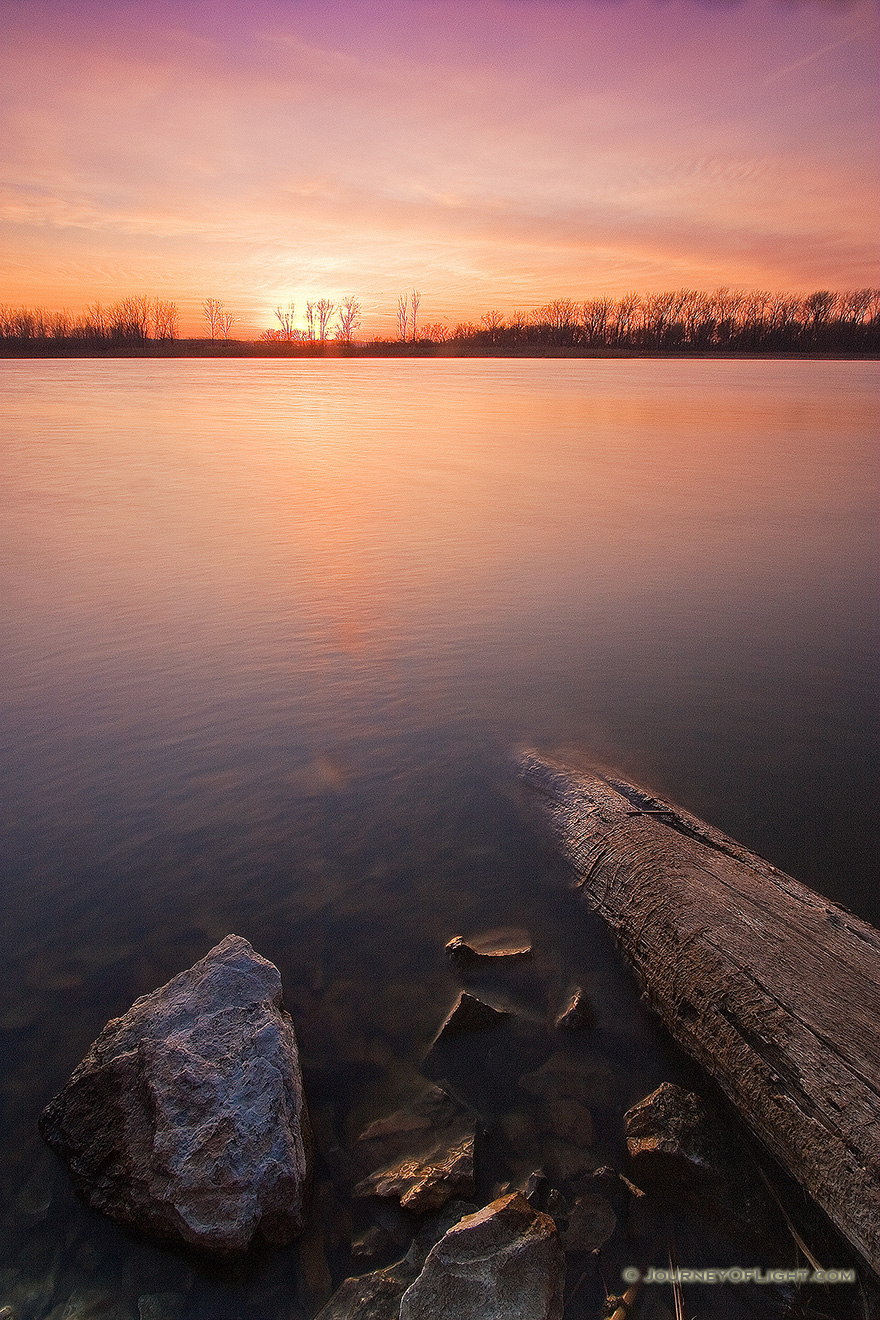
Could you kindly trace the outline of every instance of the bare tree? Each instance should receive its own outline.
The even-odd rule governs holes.
[[[107,314],[105,308],[97,301],[87,307],[84,316],[84,328],[89,337],[101,339],[106,337],[108,330]]]
[[[603,340],[605,336],[612,304],[608,297],[592,299],[584,302],[581,307],[580,319],[588,344]]]
[[[212,298],[205,299],[202,305],[204,320],[205,318],[210,334],[212,340],[216,339],[220,330],[220,319],[223,314],[223,305],[220,300]]]
[[[219,317],[218,328],[224,340],[228,340],[233,326],[239,318],[236,315],[230,312],[223,311]]]
[[[66,310],[46,315],[45,332],[48,337],[59,341],[67,338],[71,327],[71,316]]]
[[[179,337],[179,314],[175,302],[157,298],[153,301],[152,312],[153,336],[158,340],[173,340]]]
[[[399,296],[397,309],[398,329],[399,337],[401,341],[405,341],[407,337],[408,315],[408,295],[404,295]]]
[[[862,325],[868,314],[877,291],[870,288],[864,288],[847,292],[841,295],[840,304],[842,317],[849,325]]]
[[[143,343],[148,337],[152,310],[152,300],[143,294],[120,299],[110,307],[107,314],[110,334],[114,339],[125,342]]]
[[[422,338],[433,343],[441,344],[449,340],[450,336],[450,331],[447,323],[427,323],[422,330]]]
[[[418,310],[421,299],[421,293],[413,288],[410,293],[410,302],[411,310],[410,314],[411,328],[411,337],[412,341],[416,341],[417,337],[417,318]]]
[[[352,294],[342,299],[338,309],[338,327],[336,336],[341,342],[348,343],[352,341],[354,332],[361,323],[360,303]]]
[[[285,306],[277,306],[274,313],[280,325],[280,331],[272,332],[274,337],[287,341],[292,341],[298,336],[294,326],[295,303],[290,302]]]
[[[480,321],[489,340],[493,344],[497,343],[501,332],[505,325],[504,315],[499,310],[490,310],[481,316]]]
[[[316,302],[316,310],[318,321],[318,337],[321,342],[326,340],[330,322],[335,306],[334,302],[326,298],[322,298]]]
[[[630,338],[636,317],[641,304],[640,296],[635,291],[624,295],[617,303],[615,314],[615,331],[618,342],[627,343]]]
[[[317,311],[316,303],[312,301],[308,301],[306,305],[307,336],[309,340],[315,340],[315,330]]]

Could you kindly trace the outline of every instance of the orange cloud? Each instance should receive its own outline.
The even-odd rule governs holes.
[[[59,22],[33,23],[12,10],[0,168],[0,225],[6,253],[4,300],[71,305],[141,289],[176,298],[197,322],[200,299],[217,295],[238,310],[247,328],[267,324],[276,301],[357,292],[377,329],[403,287],[422,287],[427,318],[476,316],[488,306],[535,305],[554,295],[715,284],[849,287],[877,282],[872,215],[876,204],[877,156],[870,121],[874,55],[861,37],[873,20],[868,6],[699,8],[683,0],[660,8],[637,0],[617,6],[483,3],[340,5],[331,22],[317,3],[286,10],[262,0],[247,10],[218,8],[215,22],[187,5],[97,6],[94,21]]]

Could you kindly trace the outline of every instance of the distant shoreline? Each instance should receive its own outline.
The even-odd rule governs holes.
[[[39,342],[0,343],[0,358],[81,358],[94,359],[117,358],[288,358],[299,359],[332,358],[483,358],[683,359],[878,360],[880,350],[847,351],[836,350],[703,348],[650,349],[634,347],[579,347],[525,346],[517,348],[449,343],[384,341],[376,343],[301,342],[232,340],[178,340],[152,341],[139,345],[50,344]]]

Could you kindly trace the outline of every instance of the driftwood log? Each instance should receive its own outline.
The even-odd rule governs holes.
[[[575,871],[575,886],[612,929],[621,949],[637,971],[647,999],[678,1043],[715,1079],[765,1145],[797,1179],[873,1269],[880,1275],[880,932],[814,892],[688,812],[609,772],[583,771],[530,752],[520,756],[520,769],[529,804]]]

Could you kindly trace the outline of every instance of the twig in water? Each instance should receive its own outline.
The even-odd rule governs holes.
[[[781,1212],[794,1241],[815,1271],[822,1271],[822,1267],[819,1263],[795,1228],[788,1214],[777,1193],[763,1169],[758,1165],[758,1171],[768,1190],[777,1204]]]
[[[671,1233],[668,1242],[668,1258],[672,1281],[673,1296],[675,1312],[675,1320],[685,1320],[682,1289],[677,1276],[677,1262],[675,1253],[673,1237]]]

